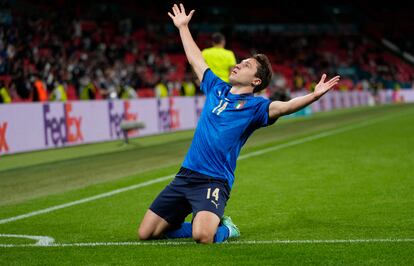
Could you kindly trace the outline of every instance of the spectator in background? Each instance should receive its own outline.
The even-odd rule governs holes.
[[[166,83],[164,79],[160,79],[160,80],[155,86],[155,93],[157,98],[161,98],[169,96],[168,95],[168,89]]]
[[[221,79],[226,82],[229,82],[230,69],[236,65],[236,60],[235,56],[233,52],[224,48],[226,43],[224,35],[220,33],[214,33],[212,36],[212,47],[204,49],[202,52],[203,57],[209,67],[213,72],[215,74]]]
[[[0,103],[11,103],[12,99],[11,98],[8,90],[4,82],[2,81],[0,81]]]
[[[37,102],[43,102],[48,101],[48,93],[46,87],[44,83],[40,78],[39,76],[35,76],[34,78],[33,87],[32,101]]]
[[[134,89],[134,88],[129,85],[125,82],[124,81],[122,86],[121,84],[120,98],[123,99],[134,99],[138,98],[137,92]]]
[[[287,85],[286,79],[285,79],[283,75],[277,73],[275,74],[274,74],[272,79],[271,86],[269,86],[269,99],[273,101],[288,101],[291,99],[290,94],[290,89]]]
[[[182,88],[181,82],[177,81],[168,81],[167,84],[168,92],[168,96],[180,96],[181,90],[181,86]]]
[[[192,75],[191,75],[187,73],[185,76],[185,78],[181,85],[181,89],[182,93],[181,94],[185,96],[195,96],[196,90],[196,86],[193,81],[192,79]]]
[[[52,91],[50,95],[50,100],[53,101],[59,101],[66,102],[67,100],[67,94],[64,86],[61,82],[57,82],[57,80],[54,85],[55,85],[53,90]]]
[[[84,84],[82,87],[80,95],[80,99],[83,100],[92,100],[96,99],[97,89],[93,83],[88,79],[85,78],[81,84],[83,83]]]

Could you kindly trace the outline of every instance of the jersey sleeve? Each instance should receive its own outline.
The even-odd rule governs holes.
[[[264,99],[260,101],[257,106],[257,112],[256,110],[255,120],[258,127],[264,127],[269,126],[275,123],[277,119],[270,119],[269,116],[269,106],[272,101],[267,99],[262,98]]]
[[[220,84],[221,83],[226,83],[223,81],[212,72],[209,68],[204,72],[202,81],[200,87],[200,88],[206,95],[210,93],[214,88],[216,86]]]

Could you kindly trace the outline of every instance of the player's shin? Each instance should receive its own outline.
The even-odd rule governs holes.
[[[184,222],[179,229],[169,231],[165,234],[166,238],[172,239],[177,238],[191,238],[192,236],[192,224],[189,222]]]
[[[221,243],[228,239],[229,237],[229,230],[226,226],[222,225],[220,225],[217,229],[217,231],[214,238],[214,243]]]

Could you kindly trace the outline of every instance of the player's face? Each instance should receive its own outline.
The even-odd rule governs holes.
[[[245,86],[251,86],[261,80],[254,76],[255,75],[257,71],[258,63],[254,58],[249,58],[242,61],[233,68],[230,74],[229,80],[232,85]]]

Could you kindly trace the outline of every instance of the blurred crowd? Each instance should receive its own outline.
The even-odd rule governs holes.
[[[14,16],[9,14],[11,19],[0,21],[0,102],[84,100],[95,99],[127,99],[145,97],[162,97],[183,95],[192,96],[199,93],[199,83],[186,60],[178,34],[169,23],[136,24],[132,19],[126,18],[114,21],[86,19],[52,16],[46,18],[33,16]],[[343,78],[337,89],[342,90],[367,90],[413,88],[414,68],[398,57],[387,51],[356,31],[335,33],[325,32],[310,34],[290,34],[272,31],[268,29],[240,29],[225,32],[227,40],[227,48],[233,51],[239,61],[257,52],[267,54],[273,64],[274,78],[266,93],[271,94],[305,89],[312,90],[322,73],[333,75],[340,74]],[[201,49],[210,45],[211,32],[196,29],[192,32]]]
[[[41,19],[29,19],[17,18],[11,26],[0,25],[0,75],[2,88],[7,87],[12,98],[18,101],[32,100],[37,101],[71,99],[134,98],[140,96],[165,96],[169,94],[180,95],[183,82],[193,80],[191,71],[185,72],[184,55],[176,55],[181,65],[173,64],[170,57],[162,50],[151,43],[160,42],[161,35],[154,36],[144,30],[132,31],[129,20],[121,21],[118,25],[112,24],[99,25],[90,21],[67,21],[59,19],[48,21]]]

